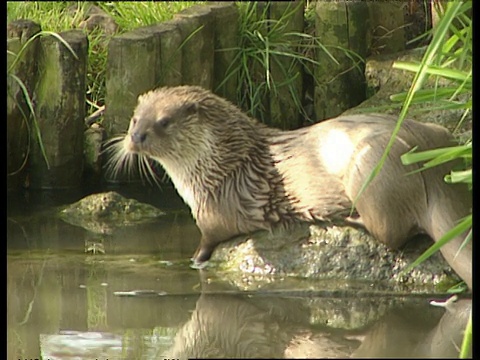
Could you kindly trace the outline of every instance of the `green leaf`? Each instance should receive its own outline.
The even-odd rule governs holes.
[[[459,355],[459,358],[471,358],[471,351],[473,335],[472,334],[472,313],[470,310],[470,313],[468,321],[464,332],[464,336],[462,342],[462,344]]]
[[[10,76],[17,82],[21,89],[27,105],[29,109],[31,115],[33,119],[32,123],[33,123],[38,140],[38,142],[41,152],[46,164],[47,169],[51,169],[49,163],[43,143],[41,133],[35,113],[33,104],[29,94],[22,80],[14,74],[7,74]]]
[[[471,71],[465,71],[449,68],[441,67],[433,65],[427,65],[424,69],[425,73],[431,75],[436,75],[445,78],[457,81],[463,82],[470,79],[470,83],[472,79]],[[418,72],[422,66],[422,64],[407,62],[394,62],[392,66],[393,68],[415,72]]]
[[[445,177],[445,181],[449,183],[463,183],[472,184],[472,172],[471,168],[466,170],[460,171],[452,171],[450,175],[446,175]]]
[[[435,165],[447,162],[456,159],[460,157],[470,159],[472,150],[470,142],[468,144],[442,148],[416,152],[416,146],[409,151],[401,156],[401,160],[404,165],[408,165],[419,162],[424,161],[431,160],[431,164]]]
[[[444,98],[449,98],[456,94],[458,95],[458,87],[444,87],[446,88],[427,89],[423,89],[416,92],[414,98],[412,99],[412,103],[422,103],[432,101],[438,101]],[[404,102],[407,96],[406,92],[395,94],[390,96],[390,100],[397,102]],[[466,89],[462,92],[471,93],[471,89]],[[448,103],[452,101],[448,101]]]
[[[472,223],[472,216],[471,214],[466,217],[459,223],[453,228],[448,231],[436,242],[430,247],[411,264],[401,271],[400,275],[405,275],[405,273],[411,270],[418,265],[427,259],[436,252],[444,245],[448,242],[457,237],[461,235],[468,230],[471,229]],[[469,240],[467,235],[466,241]]]
[[[462,293],[469,290],[466,284],[462,281],[451,287],[446,291],[449,294],[457,294]]]

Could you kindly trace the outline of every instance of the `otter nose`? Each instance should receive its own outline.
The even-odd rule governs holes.
[[[141,143],[145,140],[146,136],[146,134],[144,133],[135,132],[131,134],[131,138],[132,142],[136,144]]]

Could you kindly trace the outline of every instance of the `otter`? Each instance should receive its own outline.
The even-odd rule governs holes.
[[[110,165],[116,172],[124,166],[131,167],[134,155],[139,155],[144,168],[151,171],[145,159],[150,158],[160,163],[168,174],[179,194],[188,205],[201,233],[200,244],[193,257],[194,266],[199,267],[208,260],[217,245],[237,235],[284,226],[297,222],[343,222],[360,224],[379,241],[394,249],[399,247],[416,234],[425,233],[436,242],[462,218],[468,215],[471,209],[471,196],[467,188],[461,184],[446,184],[443,177],[452,169],[452,162],[419,172],[409,173],[420,168],[418,164],[403,166],[399,156],[415,147],[420,151],[452,145],[453,138],[447,129],[437,125],[405,120],[382,169],[357,200],[352,214],[352,205],[364,183],[380,159],[396,123],[396,117],[382,114],[354,115],[341,116],[295,130],[285,131],[269,127],[248,116],[233,104],[209,91],[197,86],[161,87],[139,96],[126,136],[115,138],[112,142],[113,155],[110,159]],[[448,263],[471,288],[471,242],[462,248],[465,234],[444,245],[441,250]]]

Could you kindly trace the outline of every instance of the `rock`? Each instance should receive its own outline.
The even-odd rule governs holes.
[[[365,282],[365,289],[371,286],[393,291],[438,291],[437,285],[451,284],[461,281],[439,253],[435,255],[405,274],[400,273],[432,244],[427,238],[417,237],[400,250],[392,250],[380,243],[365,231],[346,226],[328,225],[324,226],[304,224],[290,230],[278,230],[271,233],[258,231],[250,236],[240,236],[230,241],[222,243],[216,248],[207,266],[221,272],[222,277],[238,287],[248,290],[255,289],[284,276],[289,276],[329,281],[329,287],[337,289],[344,288],[350,282]]]
[[[85,29],[87,33],[90,33],[97,29],[106,35],[113,35],[119,31],[119,27],[114,18],[99,7],[89,2],[82,4],[77,4],[69,6],[66,10],[66,14],[75,19],[79,19],[81,20],[78,24],[78,28]]]
[[[390,97],[395,94],[408,91],[415,76],[414,72],[392,68],[393,63],[398,61],[413,62],[419,63],[424,55],[426,47],[414,49],[399,53],[393,54],[373,56],[367,59],[365,72],[367,84],[367,92],[371,97],[359,105],[344,112],[343,114],[355,114],[369,112],[377,112],[398,115],[401,109],[401,102],[392,102]],[[463,110],[459,109],[439,110],[431,110],[432,104],[426,102],[416,103],[411,105],[407,116],[421,122],[432,123],[436,123],[444,126],[453,131],[463,115]],[[423,88],[430,89],[436,86],[443,87],[452,86],[452,82],[440,78],[437,83],[435,78],[430,78],[424,84]],[[458,134],[460,139],[464,138],[471,134],[471,129],[472,117],[471,112],[464,121],[465,126],[462,134]],[[460,100],[464,101],[468,100],[464,95]]]
[[[144,223],[166,214],[152,205],[142,203],[132,199],[128,199],[115,192],[111,192],[92,194],[60,210],[59,215],[65,221],[73,225],[80,226],[96,234],[111,234],[115,228]]]
[[[85,29],[89,33],[97,29],[99,29],[107,35],[111,35],[115,34],[118,30],[118,25],[113,18],[108,15],[98,14],[93,14],[79,24],[78,28]]]

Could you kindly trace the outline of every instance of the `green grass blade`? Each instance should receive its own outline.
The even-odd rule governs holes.
[[[448,99],[454,96],[459,94],[458,87],[441,87],[443,88],[431,89],[423,89],[416,92],[414,97],[411,103],[435,102],[441,99],[447,98]],[[407,93],[398,93],[390,96],[390,100],[397,102],[404,102],[407,97]],[[471,89],[464,89],[463,93],[471,92]]]
[[[418,152],[413,152],[417,149],[414,148],[401,156],[401,160],[404,165],[410,165],[418,162],[425,161],[433,159],[435,163],[439,164],[453,160],[460,157],[471,158],[471,154],[472,148],[471,143],[467,144],[443,148],[429,150]]]
[[[472,314],[470,310],[470,313],[466,328],[465,329],[461,347],[459,355],[459,358],[471,358],[472,338],[473,340],[472,329]]]
[[[426,66],[424,71],[429,75],[435,75],[439,76],[453,80],[463,82],[469,79],[471,80],[471,74],[469,77],[469,73],[460,70],[430,65],[431,66]],[[414,63],[408,62],[393,62],[395,63],[391,66],[396,69],[405,70],[415,72],[419,71],[421,64]]]
[[[411,270],[418,265],[427,259],[440,249],[444,245],[448,242],[456,237],[461,235],[470,229],[472,225],[472,216],[471,214],[466,217],[459,223],[453,228],[448,231],[435,243],[430,247],[412,263],[408,265],[405,269],[401,271],[401,275],[405,275],[405,273]],[[469,240],[468,237],[464,240]]]
[[[23,81],[14,74],[8,74],[17,82],[21,89],[33,120],[34,130],[35,128],[35,133],[38,139],[38,143],[43,157],[46,163],[47,169],[51,169],[49,163],[43,143],[41,133],[35,113],[32,101],[24,84]]]
[[[52,36],[54,37],[59,41],[71,52],[74,57],[78,60],[78,57],[72,47],[57,33],[50,31],[40,31],[40,32],[36,34],[29,38],[21,48],[15,59],[12,63],[10,67],[8,68],[7,73],[10,73],[15,67],[17,63],[21,59],[23,54],[26,50],[29,45],[37,38],[43,36]]]
[[[458,171],[452,171],[450,174],[445,176],[445,181],[449,183],[463,183],[472,184],[472,169],[466,169],[468,170]]]
[[[433,36],[433,38],[425,53],[408,93],[402,108],[396,125],[393,131],[390,139],[380,160],[363,184],[359,192],[356,196],[353,202],[351,212],[353,212],[356,202],[366,188],[379,173],[391,149],[402,124],[414,95],[420,88],[424,81],[427,75],[426,69],[431,65],[442,44],[445,37],[449,29],[449,25],[453,20],[458,12],[462,4],[458,1],[453,3],[448,3],[446,12],[438,24]]]

